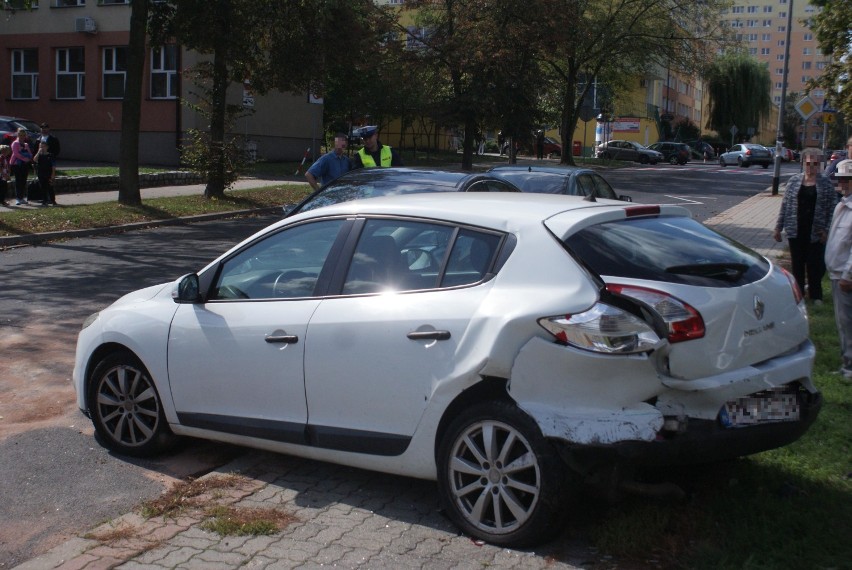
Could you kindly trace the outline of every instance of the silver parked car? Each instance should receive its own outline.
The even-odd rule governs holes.
[[[614,464],[712,462],[786,445],[801,436],[816,418],[823,399],[811,379],[814,356],[804,302],[792,277],[780,266],[696,222],[687,208],[514,192],[432,192],[343,202],[289,216],[239,243],[196,273],[130,293],[85,320],[78,337],[73,378],[79,408],[92,419],[99,442],[117,453],[142,456],[164,451],[176,436],[201,437],[394,474],[435,480],[448,517],[470,536],[504,546],[529,545],[552,538],[571,511],[565,500],[582,492],[584,479],[600,479]]]
[[[719,163],[722,167],[735,164],[741,167],[749,167],[754,164],[763,166],[763,168],[768,168],[773,162],[773,156],[769,149],[759,144],[747,143],[735,144],[730,150],[719,155]]]
[[[663,160],[663,154],[633,141],[619,140],[613,140],[600,144],[596,151],[596,158],[630,161],[639,162],[643,164],[656,164]]]

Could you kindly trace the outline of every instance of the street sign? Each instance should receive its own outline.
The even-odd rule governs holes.
[[[733,136],[735,136],[739,131],[738,127],[736,125],[732,125],[732,126],[730,129],[730,134]]]
[[[834,113],[830,112],[823,112],[822,117],[822,121],[829,124],[834,123],[835,115]]]
[[[809,96],[806,96],[801,99],[795,104],[795,108],[803,120],[808,120],[812,115],[818,111],[818,107]]]
[[[830,107],[829,99],[825,99],[822,104],[822,109],[821,109],[823,113],[835,113],[838,111],[835,109]]]

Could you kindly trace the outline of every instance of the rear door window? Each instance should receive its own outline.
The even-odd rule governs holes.
[[[566,246],[597,275],[668,282],[709,287],[732,287],[745,285],[763,278],[769,270],[768,262],[750,249],[686,217],[663,216],[654,218],[637,218],[597,224],[586,228],[570,236],[565,242]]]

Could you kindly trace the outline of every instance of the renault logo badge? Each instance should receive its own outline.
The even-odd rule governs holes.
[[[757,319],[760,320],[763,318],[764,314],[765,305],[763,301],[755,294],[754,301],[754,313]]]

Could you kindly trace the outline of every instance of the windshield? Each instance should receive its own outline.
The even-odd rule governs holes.
[[[552,194],[563,194],[567,179],[566,175],[543,172],[530,172],[526,170],[512,171],[500,170],[496,170],[491,172],[513,184],[524,192]]]

